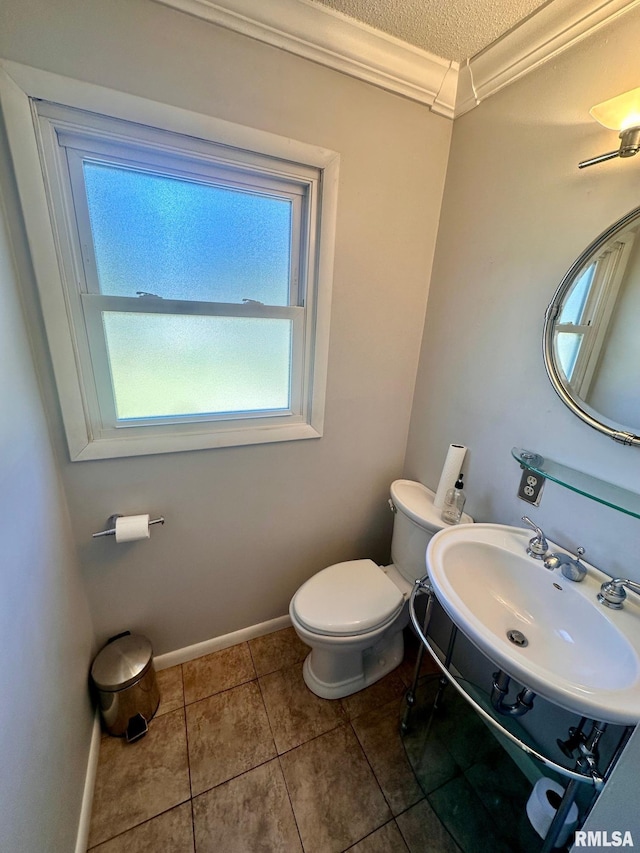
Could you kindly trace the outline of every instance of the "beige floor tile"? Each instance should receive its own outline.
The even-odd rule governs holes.
[[[279,755],[333,728],[346,721],[346,715],[340,702],[322,699],[318,697],[309,690],[304,682],[302,674],[302,663],[298,663],[290,667],[276,671],[260,678],[259,681]]]
[[[395,670],[369,687],[341,700],[349,719],[353,719],[362,714],[378,708],[404,696],[405,684]]]
[[[408,853],[408,849],[405,843],[398,827],[393,820],[362,840],[349,849],[349,853]],[[425,848],[426,851],[431,848]]]
[[[398,814],[423,799],[423,793],[412,770],[403,745],[399,729],[401,713],[401,703],[395,702],[378,710],[357,717],[352,723],[358,738],[394,815]]]
[[[89,841],[89,847],[105,841],[189,799],[190,795],[184,712],[180,710],[165,714],[151,721],[148,734],[134,744],[127,744],[124,739],[108,737],[101,741]]]
[[[189,704],[256,678],[255,671],[247,643],[242,643],[237,645],[224,649],[183,664],[183,674],[185,702]]]
[[[207,698],[186,707],[187,730],[192,792],[194,796],[247,771],[276,756],[275,746],[261,694],[257,682],[253,681]]]
[[[396,820],[406,843],[411,853],[423,853],[428,850],[440,853],[461,853],[460,849],[440,822],[432,808],[427,801],[423,800],[404,813],[398,816]]]
[[[195,798],[193,802],[195,834],[197,853],[288,853],[301,853],[302,848],[279,762],[274,760],[260,766]]]
[[[194,844],[191,803],[187,802],[148,821],[122,834],[91,849],[91,853],[160,853],[194,853]]]
[[[289,627],[249,641],[249,646],[255,667],[258,676],[265,675],[303,660],[310,653],[310,648],[301,641],[293,628]]]
[[[156,715],[158,716],[183,707],[184,705],[184,695],[182,673],[182,666],[178,665],[158,672],[157,677],[158,686],[160,691],[160,704]]]
[[[319,737],[283,755],[280,759],[296,819],[306,853],[338,853],[375,830],[390,819],[391,814],[373,774],[350,727],[345,725]]]

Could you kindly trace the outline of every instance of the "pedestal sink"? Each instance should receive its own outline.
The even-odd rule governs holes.
[[[586,562],[587,576],[580,584],[566,579],[558,568],[552,570],[525,553],[532,531],[501,525],[480,523],[451,527],[437,533],[430,542],[427,552],[427,569],[437,598],[456,626],[505,673],[546,699],[588,718],[623,725],[636,725],[640,719],[640,596],[629,595],[623,610],[614,611],[602,606],[595,597],[608,576]],[[550,551],[563,552],[562,548],[549,543]]]

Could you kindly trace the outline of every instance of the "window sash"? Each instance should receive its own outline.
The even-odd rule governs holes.
[[[586,402],[600,359],[602,349],[614,311],[616,302],[635,236],[632,232],[622,235],[599,256],[590,266],[593,270],[578,323],[557,323],[555,329],[555,335],[562,333],[571,333],[580,336],[580,343],[570,376],[566,377],[573,391]]]
[[[82,148],[69,148],[65,150],[68,172],[70,200],[74,212],[78,238],[78,251],[84,266],[84,280],[79,281],[80,292],[100,293],[100,289],[83,167],[85,161],[204,185],[284,200],[291,204],[291,215],[289,279],[289,305],[304,305],[307,285],[307,277],[304,263],[308,243],[307,230],[308,225],[305,210],[308,194],[305,188],[282,181],[270,180],[260,175],[252,175],[251,181],[232,174],[228,167],[223,169],[210,162],[205,170],[203,164],[198,163],[199,171],[191,171],[173,161],[175,158],[151,156],[142,162],[136,158],[122,156],[107,143],[97,146],[99,152]],[[58,142],[63,147],[65,136],[58,135]]]
[[[82,304],[89,345],[95,390],[96,394],[92,406],[102,426],[101,432],[103,436],[114,430],[135,430],[141,427],[161,429],[168,426],[214,422],[300,417],[304,414],[304,369],[305,309],[295,306],[266,306],[252,303],[246,304],[199,302],[157,299],[148,296],[138,298],[82,294]],[[111,375],[110,362],[103,321],[104,312],[154,314],[176,316],[197,316],[286,319],[292,322],[290,362],[289,408],[245,410],[235,412],[187,414],[119,419],[116,412],[115,392]]]
[[[194,161],[162,151],[149,150],[136,141],[123,143],[81,132],[56,129],[56,140],[63,152],[66,169],[61,170],[61,187],[66,198],[67,220],[71,219],[72,251],[80,274],[76,276],[80,308],[76,307],[75,315],[83,320],[86,336],[81,335],[77,342],[85,354],[80,361],[91,365],[91,381],[85,384],[85,403],[90,413],[94,437],[107,438],[111,435],[143,432],[189,431],[207,423],[223,426],[225,422],[249,421],[255,426],[287,418],[291,423],[304,422],[306,415],[305,377],[309,358],[307,285],[310,271],[305,265],[314,243],[309,234],[312,224],[307,209],[310,204],[310,185],[297,176],[291,180],[267,174],[245,165],[238,167],[206,158]],[[84,160],[158,175],[283,199],[291,204],[289,287],[290,306],[271,306],[256,302],[235,303],[111,296],[100,292],[83,167]],[[115,395],[102,316],[104,311],[157,313],[202,316],[272,317],[293,320],[290,362],[290,409],[210,413],[121,420],[117,418]]]

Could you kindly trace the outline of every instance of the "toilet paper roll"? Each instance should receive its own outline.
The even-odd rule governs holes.
[[[526,805],[526,811],[531,824],[540,837],[544,839],[555,815],[561,799],[565,792],[561,785],[550,779],[543,777],[536,782]],[[578,820],[578,808],[574,802],[570,808],[564,824],[554,847],[560,847],[565,844],[571,832],[575,830]]]
[[[149,519],[149,513],[143,515],[121,516],[116,519],[115,526],[115,538],[117,543],[135,541],[150,538]]]
[[[438,486],[436,492],[434,500],[434,506],[441,509],[443,507],[446,494],[449,489],[454,487],[456,481],[461,471],[464,460],[467,450],[465,446],[458,444],[450,444],[448,450]]]

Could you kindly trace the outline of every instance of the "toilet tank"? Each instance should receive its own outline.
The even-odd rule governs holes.
[[[391,503],[395,513],[391,551],[393,564],[410,584],[427,574],[426,559],[427,545],[434,534],[448,525],[440,519],[441,510],[434,507],[434,493],[418,482],[407,480],[395,480],[390,487]],[[472,518],[467,515],[463,515],[461,522],[471,522]]]

